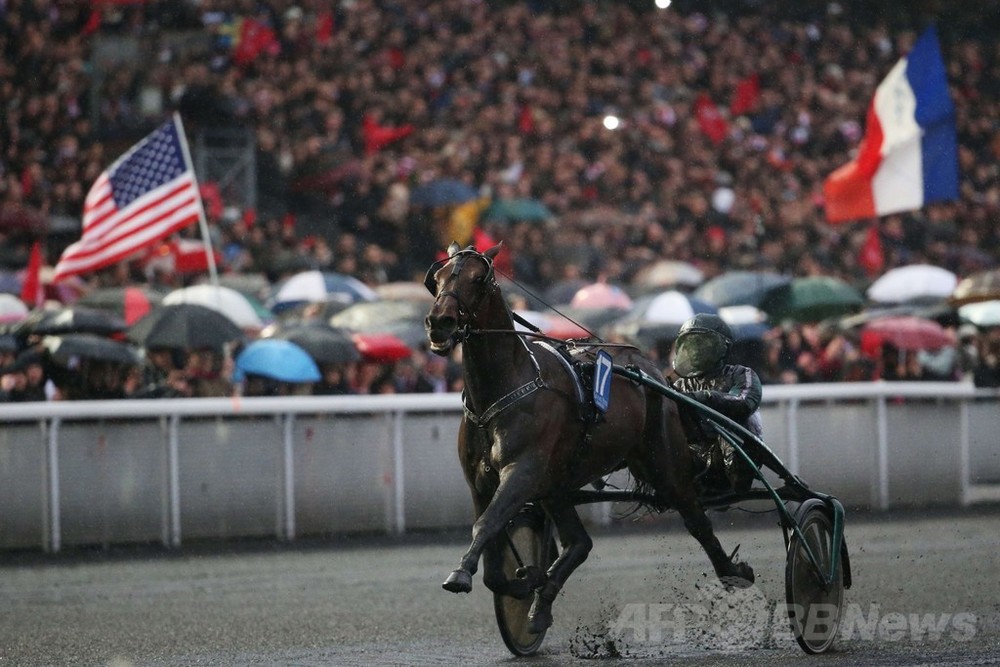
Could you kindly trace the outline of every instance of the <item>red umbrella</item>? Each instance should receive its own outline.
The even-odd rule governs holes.
[[[632,300],[620,287],[601,282],[583,287],[577,291],[570,302],[570,306],[587,309],[610,309],[627,310],[631,308],[633,304]]]
[[[913,316],[881,317],[862,326],[861,335],[862,350],[876,350],[884,343],[889,343],[901,350],[935,350],[954,344],[952,336],[945,328],[935,321]]]
[[[400,338],[390,333],[354,333],[352,337],[358,350],[364,361],[376,363],[392,363],[410,357],[413,351]]]

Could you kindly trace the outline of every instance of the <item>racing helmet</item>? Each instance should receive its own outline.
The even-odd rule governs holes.
[[[685,321],[680,328],[675,344],[673,363],[674,370],[681,376],[687,378],[700,377],[712,372],[721,367],[734,341],[734,337],[729,325],[717,315],[708,313],[700,313]]]

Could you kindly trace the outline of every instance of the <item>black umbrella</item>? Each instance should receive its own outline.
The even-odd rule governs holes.
[[[733,270],[712,278],[695,289],[693,295],[719,307],[739,305],[750,305],[758,307],[770,289],[792,282],[792,277],[773,272]]]
[[[287,340],[296,344],[307,352],[317,364],[343,363],[361,360],[361,356],[350,333],[346,330],[334,328],[321,323],[301,324],[280,328],[273,334],[273,338]]]
[[[149,348],[220,349],[227,343],[243,340],[244,335],[240,328],[231,320],[217,311],[198,304],[184,303],[157,308],[135,323],[128,331],[128,338]]]
[[[88,333],[106,336],[124,332],[127,328],[125,321],[116,314],[103,310],[78,306],[72,306],[53,310],[37,310],[32,312],[11,331],[16,335],[25,338],[30,335],[60,335],[72,333]]]
[[[49,355],[49,359],[64,367],[72,367],[76,360],[86,359],[135,366],[142,364],[142,359],[135,348],[128,344],[93,334],[82,333],[57,336],[47,336],[43,341],[43,345]]]
[[[434,207],[461,204],[476,199],[478,195],[477,191],[465,182],[454,179],[440,179],[417,187],[411,192],[410,203],[415,206],[421,206]]]

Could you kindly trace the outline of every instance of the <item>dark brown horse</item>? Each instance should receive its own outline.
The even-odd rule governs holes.
[[[625,464],[637,481],[652,488],[658,498],[681,514],[688,531],[702,544],[718,576],[729,584],[750,585],[754,573],[747,563],[736,563],[724,552],[700,503],[695,486],[691,456],[675,403],[655,391],[614,374],[612,379],[610,404],[602,419],[588,425],[581,417],[576,384],[569,368],[550,347],[536,344],[515,330],[513,316],[495,279],[493,265],[499,244],[483,253],[451,244],[447,259],[435,263],[427,273],[426,285],[436,298],[424,322],[431,351],[444,356],[460,343],[463,347],[465,412],[458,436],[459,458],[473,497],[475,519],[470,547],[442,587],[453,592],[469,592],[481,555],[484,560],[484,584],[495,592],[525,599],[533,591],[535,596],[529,618],[533,633],[551,626],[551,604],[570,574],[586,559],[593,545],[569,495]],[[508,580],[501,571],[499,534],[513,517],[532,500],[540,504],[556,526],[561,546],[560,554],[541,581]],[[633,366],[662,381],[660,370],[632,347],[615,347],[613,356],[615,364]]]

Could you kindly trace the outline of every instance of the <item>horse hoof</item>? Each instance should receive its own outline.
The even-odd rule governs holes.
[[[445,590],[455,593],[469,593],[472,588],[472,576],[467,570],[459,569],[452,572],[442,585]]]
[[[528,632],[532,634],[539,634],[547,630],[553,624],[553,619],[550,612],[538,612],[537,614],[529,615],[528,622]]]
[[[752,586],[755,581],[755,575],[752,567],[747,563],[736,563],[734,566],[735,573],[720,578],[721,583],[728,588],[733,588],[744,589]]]

